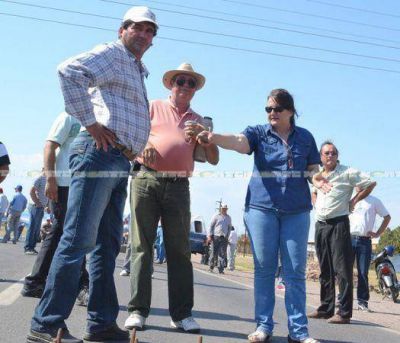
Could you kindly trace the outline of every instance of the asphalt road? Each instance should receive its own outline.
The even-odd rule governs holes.
[[[211,274],[205,271],[195,270],[194,276],[195,282],[195,305],[193,313],[201,326],[204,343],[220,343],[247,342],[246,335],[255,329],[253,318],[253,290],[247,286],[227,280],[216,274]],[[29,273],[35,257],[24,255],[21,243],[17,245],[7,244],[0,244],[0,343],[23,343],[29,328],[30,318],[38,299],[24,298],[18,294],[22,286],[21,281],[25,275]],[[155,265],[155,270],[153,282],[153,306],[147,322],[147,330],[138,333],[139,343],[197,343],[198,335],[181,333],[169,328],[170,317],[168,313],[166,265]],[[310,320],[310,332],[313,337],[318,338],[323,342],[358,342],[362,343],[377,342],[400,342],[400,334],[366,322],[356,321],[349,325],[342,326],[328,325],[324,321]],[[117,323],[122,326],[127,316],[126,305],[129,299],[129,278],[119,276],[123,255],[119,255],[115,275],[120,304],[120,314]],[[287,321],[284,308],[284,303],[282,297],[276,297],[275,319],[276,324],[273,342],[278,343],[287,342]],[[82,336],[84,332],[85,308],[76,306],[67,322],[70,330],[74,335]]]

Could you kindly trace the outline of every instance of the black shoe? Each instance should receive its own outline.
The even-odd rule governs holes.
[[[44,287],[40,285],[32,287],[29,287],[25,285],[21,291],[21,295],[25,297],[41,298],[44,291]]]
[[[105,330],[99,332],[93,333],[85,333],[84,337],[83,337],[85,341],[93,342],[120,341],[125,341],[129,340],[129,332],[121,329],[116,325],[118,324],[114,324],[114,325]]]
[[[65,328],[63,329],[57,330],[53,330],[46,332],[40,332],[32,330],[30,332],[27,337],[27,343],[54,343],[56,340],[58,335],[58,331],[60,331],[61,343],[83,343],[83,341],[69,334],[69,331]]]
[[[219,274],[224,274],[224,271],[223,270],[219,270]]]

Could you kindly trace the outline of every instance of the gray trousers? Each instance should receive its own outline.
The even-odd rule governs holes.
[[[221,273],[224,270],[225,266],[226,255],[227,245],[227,239],[223,236],[214,236],[214,238],[211,243],[210,250],[210,254],[209,263],[210,269],[213,269],[216,265]]]
[[[234,270],[235,268],[235,260],[237,244],[228,243],[227,251],[228,267],[230,270]]]
[[[21,212],[13,212],[9,214],[7,222],[7,228],[5,236],[3,238],[3,243],[6,243],[11,237],[11,232],[13,232],[13,242],[16,242],[18,239],[18,228],[20,220],[21,214]]]

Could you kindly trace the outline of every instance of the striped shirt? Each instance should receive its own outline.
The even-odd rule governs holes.
[[[33,185],[36,191],[36,195],[38,198],[42,207],[46,207],[48,205],[48,201],[49,201],[45,194],[46,178],[43,174],[36,179],[35,180]]]
[[[66,112],[75,117],[86,127],[98,122],[115,133],[119,142],[135,153],[140,153],[146,145],[150,130],[149,105],[144,80],[148,73],[144,65],[119,41],[97,46],[93,50],[69,59],[61,64],[58,69],[62,91],[64,96]]]

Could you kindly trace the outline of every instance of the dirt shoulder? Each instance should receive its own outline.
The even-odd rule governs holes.
[[[376,293],[372,291],[370,293],[369,307],[372,312],[362,312],[356,309],[357,301],[354,301],[353,321],[363,322],[393,330],[400,334],[400,302],[396,303],[388,299],[382,299],[382,295]],[[221,275],[216,272],[212,273],[217,277],[225,278],[249,288],[253,288],[254,277],[253,276],[253,272],[249,270],[237,270],[233,271],[225,270],[225,274]],[[307,280],[307,305],[316,308],[319,304],[319,288],[318,275],[315,281]],[[200,264],[201,255],[192,255],[192,262],[195,269],[205,272],[208,272],[208,266]],[[284,291],[278,290],[276,292],[277,296],[284,297]],[[356,299],[356,289],[353,297]]]

